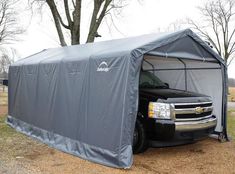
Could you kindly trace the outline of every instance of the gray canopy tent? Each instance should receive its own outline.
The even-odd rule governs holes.
[[[130,38],[59,48],[49,49],[16,62],[9,67],[9,112],[7,123],[21,132],[38,139],[51,146],[66,152],[97,163],[120,168],[127,168],[131,166],[133,161],[132,148],[132,139],[138,107],[138,88],[140,68],[153,71],[173,88],[194,91],[212,96],[214,104],[214,113],[218,119],[218,123],[215,132],[226,137],[226,113],[227,75],[226,66],[220,56],[215,53],[210,47],[195,34],[188,29],[179,32],[154,34]]]

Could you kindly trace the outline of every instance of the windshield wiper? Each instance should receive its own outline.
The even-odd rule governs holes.
[[[143,88],[148,88],[155,89],[153,88],[158,89],[167,89],[168,87],[164,85],[159,86],[149,85],[141,85],[138,87]]]
[[[164,85],[160,86],[156,86],[154,87],[160,89],[158,88],[162,89],[160,88],[164,89],[167,89],[168,87]]]

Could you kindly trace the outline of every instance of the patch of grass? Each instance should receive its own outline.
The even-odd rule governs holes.
[[[229,136],[231,136],[233,140],[234,138],[235,140],[235,110],[229,110],[228,112],[227,123],[227,127]]]
[[[2,106],[6,106],[8,103],[8,94],[9,93],[0,91],[0,105]]]
[[[19,156],[22,157],[27,157],[33,154],[34,156],[35,152],[41,154],[44,150],[47,154],[48,152],[47,150],[50,148],[45,148],[46,146],[28,137],[23,134],[19,133],[14,129],[9,126],[5,123],[6,117],[7,116],[1,115],[0,116],[0,162],[3,161],[8,162],[6,161],[12,160]]]
[[[1,115],[0,116],[0,150],[1,148],[2,142],[4,146],[4,142],[1,141],[7,141],[11,139],[13,140],[14,139],[19,139],[26,138],[26,136],[22,134],[17,132],[17,131],[6,124],[6,114],[5,116]]]
[[[8,160],[13,158],[13,157],[17,155],[12,151],[11,147],[12,142],[16,141],[15,140],[16,131],[15,130],[10,128],[5,122],[6,116],[2,116],[1,114],[0,119],[0,148],[2,152],[3,153],[0,153],[4,158],[4,160]]]
[[[16,131],[8,126],[5,122],[6,118],[6,116],[0,116],[0,135],[1,139],[6,139],[15,135],[16,133]]]
[[[229,90],[228,101],[235,101],[235,87],[229,87]]]

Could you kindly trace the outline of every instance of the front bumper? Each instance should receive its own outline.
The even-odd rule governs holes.
[[[149,133],[149,140],[165,141],[180,140],[193,140],[202,138],[214,132],[217,122],[216,116],[212,115],[211,116],[204,119],[199,120],[195,121],[183,121],[163,120],[157,120],[157,119],[152,122],[153,123],[151,127],[152,127]]]
[[[216,117],[212,115],[212,116],[205,119],[200,120],[196,121],[179,121],[175,122],[175,130],[178,131],[182,132],[195,131],[204,129],[208,129],[216,126],[217,122],[217,121]]]

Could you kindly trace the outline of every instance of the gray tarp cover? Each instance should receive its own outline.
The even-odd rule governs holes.
[[[189,29],[169,34],[169,33],[154,34],[137,37],[95,43],[59,48],[45,50],[39,53],[18,61],[9,67],[9,115],[7,120],[8,124],[15,128],[19,131],[36,138],[51,146],[61,150],[95,162],[114,167],[129,168],[132,164],[133,159],[132,150],[132,139],[138,107],[138,90],[139,74],[144,55],[152,51],[152,54],[175,57],[189,58],[194,60],[201,59],[212,59],[220,64],[223,70],[222,74],[226,75],[226,69],[221,58],[216,54],[197,36]],[[186,45],[180,48],[178,44],[170,48],[168,52],[164,52],[164,46],[178,41],[183,38],[190,38],[196,47],[191,48]]]

